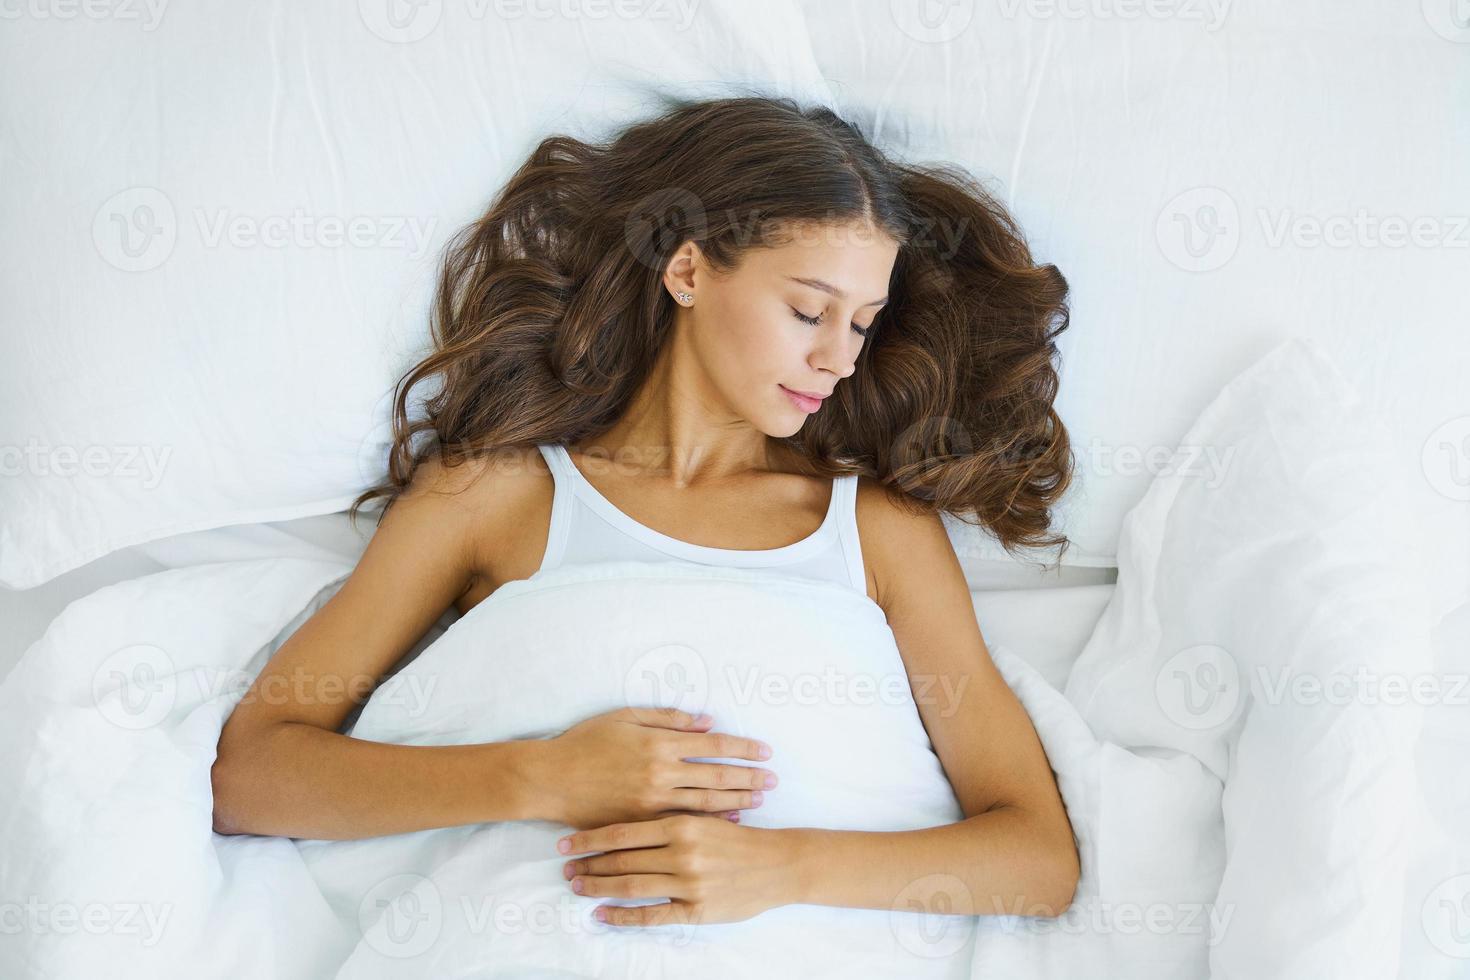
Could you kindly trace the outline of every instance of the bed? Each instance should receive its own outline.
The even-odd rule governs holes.
[[[1378,679],[1423,677],[1464,638],[1464,610],[1434,622],[1413,556],[1348,527],[1402,523],[1386,436],[1320,350],[1298,339],[1279,346],[1223,389],[1191,429],[1192,444],[1233,445],[1241,454],[1228,484],[1215,488],[1180,467],[1158,477],[1124,524],[1117,569],[1037,569],[969,558],[964,563],[987,646],[1042,735],[1084,855],[1084,882],[1064,917],[927,915],[923,924],[860,921],[870,910],[822,910],[823,919],[764,917],[746,932],[642,947],[629,940],[546,944],[544,934],[437,929],[425,946],[389,943],[381,909],[431,886],[442,910],[467,867],[508,869],[498,895],[551,885],[524,881],[526,868],[547,865],[519,825],[479,825],[472,842],[451,829],[348,842],[221,837],[209,830],[208,770],[219,728],[246,680],[343,579],[366,541],[340,512],[275,524],[240,525],[160,539],[41,587],[45,602],[67,604],[0,683],[0,732],[9,746],[0,815],[11,832],[10,883],[59,900],[79,894],[109,928],[83,934],[41,927],[6,949],[14,975],[197,975],[214,962],[231,975],[291,976],[496,975],[672,975],[721,952],[765,976],[849,957],[894,976],[1064,976],[1097,966],[1156,976],[1292,974],[1318,962],[1366,976],[1453,963],[1457,933],[1436,917],[1452,895],[1454,789],[1414,775],[1452,772],[1462,739],[1448,685],[1437,699],[1367,696],[1332,699],[1280,693],[1293,677],[1340,680],[1351,665]],[[347,732],[380,740],[442,744],[555,734],[553,704],[582,718],[626,695],[618,680],[667,644],[638,635],[643,625],[716,659],[705,634],[721,610],[770,625],[775,660],[818,649],[832,623],[863,623],[851,595],[818,583],[792,607],[793,582],[703,580],[712,572],[593,566],[510,584],[463,618],[450,611],[401,662]],[[887,786],[922,777],[925,742],[911,706],[887,717],[790,721],[782,744],[797,781],[833,779],[832,748],[801,758],[815,731],[882,731],[864,765]],[[936,822],[918,801],[943,780],[844,802],[890,829]],[[546,612],[576,597],[598,609],[596,634],[556,633]],[[880,610],[870,629],[832,640],[843,656],[890,656]],[[564,650],[616,669],[577,695],[564,678],[597,674],[556,660]],[[454,697],[403,711],[401,693],[438,680]],[[773,716],[743,716],[710,685],[722,716],[766,730]],[[765,813],[775,827],[819,819],[798,803],[793,814]],[[742,944],[757,934],[780,958],[764,963]],[[884,760],[878,747],[908,743],[920,755]],[[479,665],[467,648],[499,654]],[[684,625],[658,609],[687,609]],[[609,631],[614,610],[634,618]],[[23,610],[28,593],[5,597]]]
[[[407,18],[371,2],[351,10],[214,3],[11,20],[0,44],[8,187],[0,199],[0,273],[10,321],[0,335],[0,730],[0,823],[8,832],[0,891],[103,920],[100,929],[69,928],[28,904],[9,906],[27,926],[0,950],[0,976],[418,976],[428,954],[383,955],[380,914],[412,889],[346,898],[352,850],[284,840],[222,838],[201,824],[210,755],[234,688],[342,580],[371,534],[371,514],[352,529],[343,509],[381,470],[390,384],[420,351],[435,251],[547,131],[597,134],[656,105],[659,94],[771,93],[831,105],[913,160],[954,159],[994,183],[1042,258],[1063,268],[1073,288],[1072,327],[1061,337],[1062,413],[1079,456],[1079,479],[1058,514],[1075,547],[1046,572],[1008,557],[982,532],[948,521],[987,644],[1039,728],[1083,848],[1084,878],[1069,918],[983,917],[957,931],[940,916],[884,931],[893,953],[964,976],[1457,977],[1470,961],[1466,676],[1470,676],[1470,439],[1463,275],[1470,198],[1452,163],[1469,153],[1465,27],[1444,6],[950,4],[938,19],[902,2],[857,12],[831,0],[755,0],[600,16],[422,3]],[[222,684],[133,730],[106,716],[139,677],[194,677],[202,670]],[[318,237],[267,243],[271,229],[298,210],[322,220],[366,218],[375,238],[347,248]],[[491,976],[482,937],[439,941],[435,975]],[[507,976],[590,976],[583,958],[493,965]],[[469,630],[449,612],[404,659],[403,671]],[[629,946],[621,967],[644,976],[689,964]],[[402,860],[423,879],[448,866],[424,851]],[[798,972],[818,976],[825,946],[816,931]],[[380,715],[378,732],[431,738]]]

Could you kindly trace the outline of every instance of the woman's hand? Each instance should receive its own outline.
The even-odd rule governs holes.
[[[596,917],[612,925],[651,926],[675,923],[696,925],[740,921],[795,900],[796,886],[788,838],[780,829],[756,828],[689,815],[678,815],[650,821],[615,824],[572,834],[557,841],[561,853],[576,854],[598,851],[603,853],[570,861],[563,868],[573,890],[584,896],[626,898],[671,898],[672,902],[632,907],[601,905]]]
[[[707,715],[697,718],[674,708],[628,707],[592,716],[544,743],[543,762],[535,778],[545,802],[540,808],[544,817],[582,830],[616,822],[649,820],[673,814],[738,817],[738,810],[760,806],[764,791],[777,785],[775,773],[754,766],[684,761],[691,758],[728,758],[758,760],[770,757],[770,748],[758,740],[705,730],[714,723]]]

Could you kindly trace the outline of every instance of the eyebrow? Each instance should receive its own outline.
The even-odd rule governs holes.
[[[788,279],[825,292],[840,299],[846,299],[847,295],[844,291],[823,280],[808,278],[788,276]],[[887,303],[889,297],[885,296],[864,305],[873,306]]]

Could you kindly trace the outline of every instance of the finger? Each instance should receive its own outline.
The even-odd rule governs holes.
[[[771,757],[772,751],[769,745],[761,741],[721,732],[692,733],[680,739],[679,750],[681,758],[725,758],[761,761]]]
[[[665,819],[612,824],[602,827],[579,831],[562,837],[557,842],[558,850],[564,854],[580,854],[645,847],[663,846],[671,841]]]
[[[648,706],[630,706],[617,712],[621,720],[631,721],[644,726],[693,731],[701,731],[706,729],[714,722],[708,714],[697,715],[672,707]]]
[[[676,767],[675,774],[681,780],[677,785],[681,787],[732,790],[740,789],[759,790],[774,788],[778,782],[776,774],[769,770],[757,767],[711,763],[696,763],[682,762]]]
[[[740,819],[740,814],[738,810],[729,810],[709,812],[675,809],[660,811],[655,817],[660,818],[676,815],[685,815],[705,817],[720,817],[738,823]]]
[[[692,811],[713,812],[755,808],[763,804],[763,792],[746,790],[728,791],[705,789],[681,789],[669,790],[672,802],[681,808]]]
[[[597,906],[593,916],[610,925],[625,927],[634,926],[656,926],[670,924],[697,924],[699,917],[696,904],[675,900],[670,902],[639,906],[627,907],[608,905]]]
[[[569,881],[578,876],[593,875],[605,877],[642,874],[673,874],[674,872],[667,848],[643,848],[579,858],[566,862],[563,866],[563,877]]]
[[[633,898],[672,898],[679,889],[672,874],[629,874],[618,876],[579,876],[572,879],[572,890],[585,897]]]

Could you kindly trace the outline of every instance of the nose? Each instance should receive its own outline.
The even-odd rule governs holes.
[[[816,356],[811,363],[815,370],[822,373],[832,373],[839,381],[848,377],[855,371],[855,359],[844,355],[839,354],[828,356]]]
[[[849,377],[855,370],[856,356],[845,341],[841,340],[834,341],[827,339],[828,335],[823,334],[822,341],[813,353],[809,362],[817,371],[832,373],[840,380]]]

